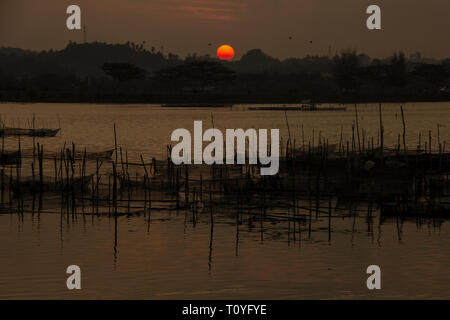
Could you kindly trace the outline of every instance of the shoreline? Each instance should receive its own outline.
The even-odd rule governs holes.
[[[199,107],[203,107],[202,105],[214,104],[233,105],[247,104],[270,105],[274,104],[278,105],[285,104],[305,104],[301,101],[306,99],[225,99],[201,99],[195,100],[187,98],[185,99],[56,99],[51,98],[49,99],[10,99],[0,100],[0,104],[12,103],[23,104],[27,103],[32,104],[47,103],[54,104],[58,103],[63,104],[112,104],[116,105],[135,104],[154,104],[158,105],[173,104],[199,104]],[[448,97],[423,98],[411,99],[377,99],[321,99],[315,100],[315,104],[374,104],[383,103],[387,104],[392,103],[423,103],[450,102],[450,96]],[[206,106],[203,108],[212,108]]]

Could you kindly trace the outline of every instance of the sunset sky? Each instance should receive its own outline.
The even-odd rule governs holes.
[[[450,56],[450,43],[447,39],[450,28],[450,0],[381,0],[375,1],[359,0],[147,0],[6,0],[0,0],[0,45],[33,49],[63,48],[70,40],[81,42],[83,38],[82,31],[67,31],[65,24],[67,5],[78,4],[82,10],[82,21],[87,27],[88,41],[122,42],[131,41],[139,43],[146,42],[146,48],[164,47],[164,53],[173,52],[182,56],[193,53],[214,55],[218,46],[225,43],[234,46],[237,58],[250,49],[259,48],[278,58],[301,57],[307,54],[327,55],[330,45],[333,54],[336,50],[350,47],[374,56],[387,56],[396,50],[404,50],[407,54],[420,50],[425,57],[441,58]],[[370,31],[366,29],[366,7],[371,4],[378,4],[382,9],[382,31]]]

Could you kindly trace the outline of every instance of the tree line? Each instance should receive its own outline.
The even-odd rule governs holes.
[[[172,53],[167,54],[153,47],[147,50],[143,43],[108,44],[95,42],[83,44],[71,43],[64,49],[36,52],[13,48],[0,48],[0,101],[13,101],[148,102],[182,102],[221,101],[234,103],[257,102],[297,102],[304,99],[320,102],[445,100],[450,100],[450,59],[439,60],[407,59],[404,53],[396,52],[384,59],[374,59],[350,49],[339,52],[334,57],[322,56],[310,56],[280,60],[270,56],[258,49],[250,50],[237,60],[224,62],[213,57],[190,54],[184,58]]]

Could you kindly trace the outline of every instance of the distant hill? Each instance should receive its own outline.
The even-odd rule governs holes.
[[[32,54],[33,52],[29,50],[25,50],[20,48],[6,47],[0,47],[0,55],[17,55],[22,56],[28,54]]]
[[[63,49],[58,51],[48,50],[50,51],[33,52],[15,48],[0,48],[0,70],[7,74],[18,76],[33,76],[44,73],[52,73],[61,75],[74,74],[79,77],[91,76],[96,77],[104,76],[101,66],[105,63],[127,63],[135,65],[149,72],[153,72],[160,69],[181,63],[181,59],[174,55],[164,56],[161,52],[145,50],[142,45],[138,45],[130,42],[123,44],[110,44],[97,42],[84,44],[78,44],[73,42]]]

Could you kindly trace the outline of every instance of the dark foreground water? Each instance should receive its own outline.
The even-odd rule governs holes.
[[[301,232],[294,237],[287,222],[267,221],[263,224],[248,222],[245,217],[238,227],[228,213],[220,214],[220,207],[212,230],[208,213],[201,213],[195,226],[188,211],[153,211],[150,222],[144,216],[118,217],[60,214],[57,209],[36,213],[24,213],[23,217],[15,213],[5,212],[0,214],[0,299],[27,298],[202,299],[389,298],[450,298],[450,226],[448,221],[434,218],[381,219],[377,210],[369,219],[365,211],[334,213],[330,233],[328,216],[315,217],[310,232],[307,225],[301,225]],[[242,111],[245,106],[228,109],[189,110],[163,109],[158,106],[138,106],[15,104],[1,104],[0,113],[6,125],[27,126],[35,112],[37,126],[63,127],[59,137],[40,140],[47,150],[57,150],[66,142],[94,151],[114,148],[113,123],[117,124],[118,142],[136,160],[140,152],[147,159],[151,157],[163,158],[173,130],[180,127],[191,128],[194,120],[204,120],[205,126],[211,127],[211,112],[217,128],[280,128],[282,134],[287,135],[285,112],[263,111]],[[301,125],[307,141],[325,137],[331,142],[339,141],[342,124],[344,139],[349,137],[354,116],[353,106],[346,112],[287,112],[291,134],[301,141]],[[450,116],[450,103],[410,104],[404,106],[407,124],[407,143],[412,147],[417,146],[419,131],[425,141],[432,130],[434,149],[438,126],[441,143],[450,138],[449,126],[445,126]],[[384,105],[383,110],[386,144],[395,144],[402,129],[399,105]],[[368,137],[377,137],[379,111],[375,105],[360,105],[360,126]],[[66,287],[66,267],[73,264],[80,265],[82,272],[82,291],[69,291]],[[382,290],[374,292],[366,288],[366,267],[373,264],[380,265],[382,272]],[[6,138],[6,148],[16,148],[18,142],[16,138]],[[31,139],[21,138],[21,144],[24,149],[31,147]]]

